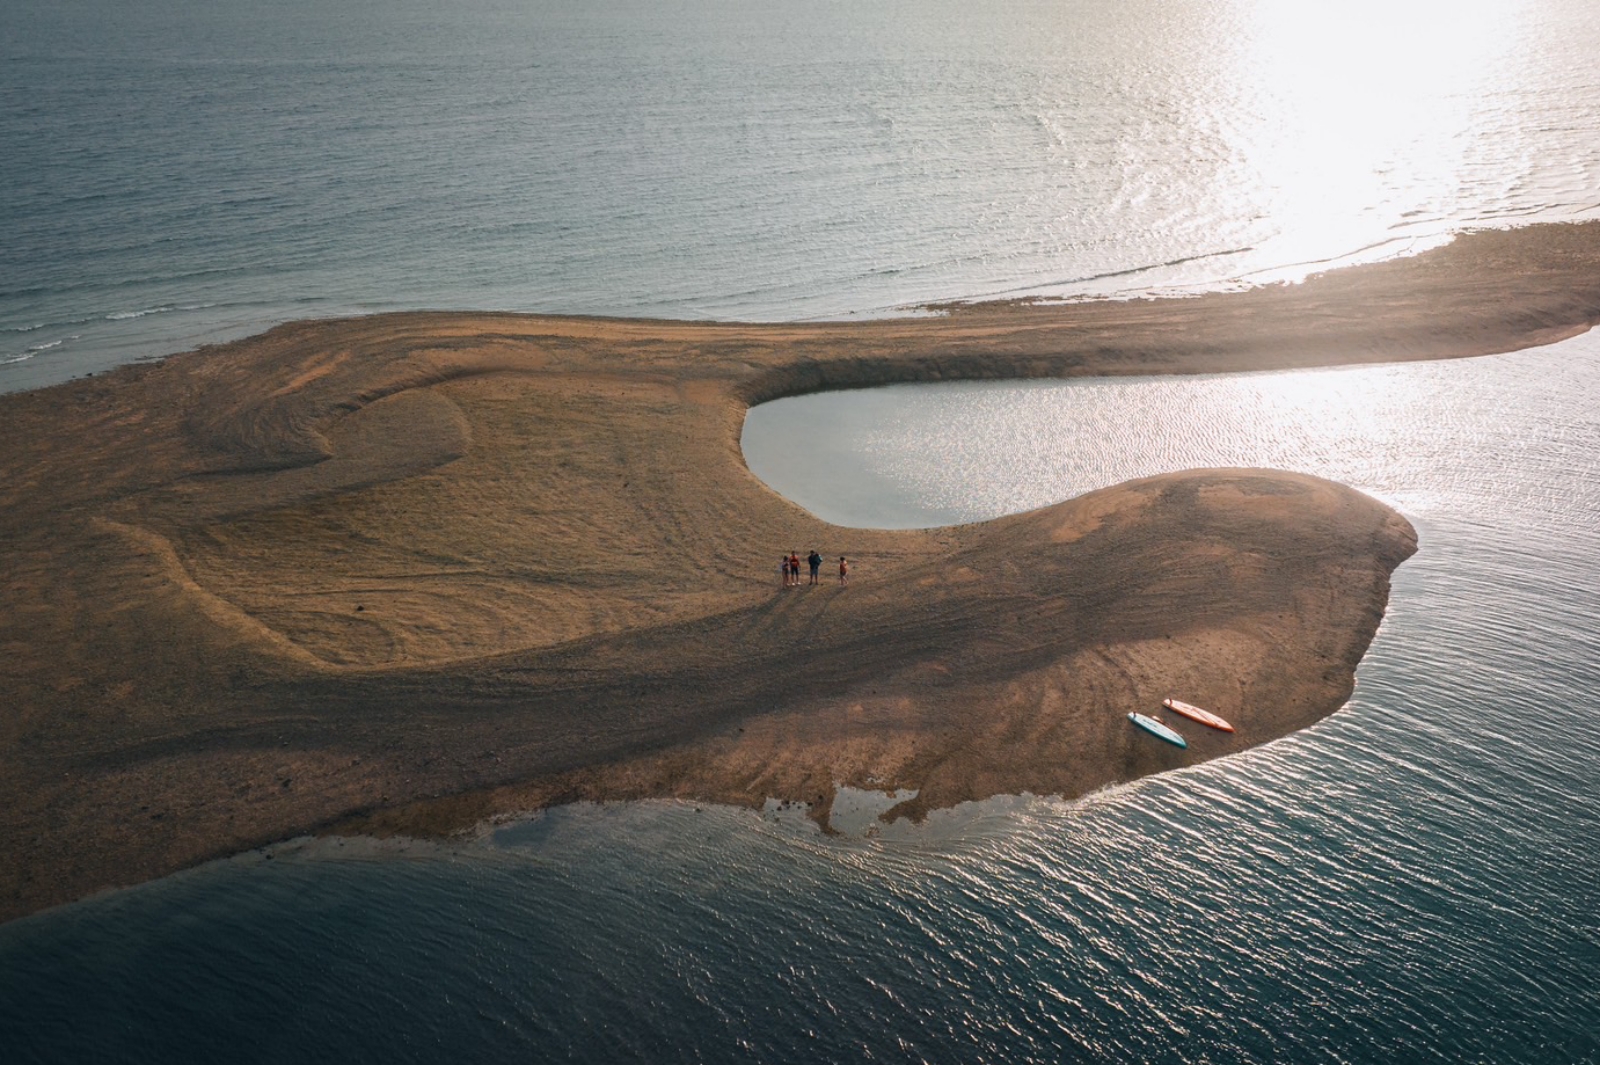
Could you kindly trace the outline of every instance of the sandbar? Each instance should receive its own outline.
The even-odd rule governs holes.
[[[672,797],[759,806],[769,798],[805,803],[824,825],[836,787],[916,790],[895,817],[1004,793],[1079,796],[1107,784],[1228,754],[1300,729],[1343,706],[1388,601],[1390,575],[1418,546],[1411,524],[1382,503],[1323,479],[1266,470],[1200,470],[1143,479],[1000,520],[928,531],[834,528],[767,489],[745,469],[738,436],[751,403],[801,392],[909,381],[1212,372],[1490,354],[1556,341],[1600,319],[1600,223],[1478,232],[1409,259],[1329,272],[1299,284],[1168,300],[953,305],[936,317],[814,324],[716,324],[477,313],[409,313],[284,325],[256,337],[0,399],[0,686],[0,920],[308,832],[451,834],[502,814],[576,800]],[[1151,741],[1124,718],[1171,695],[1211,707],[1236,723],[1234,735],[1191,729],[1186,752]],[[853,559],[852,584],[781,589],[776,555],[814,548]]]

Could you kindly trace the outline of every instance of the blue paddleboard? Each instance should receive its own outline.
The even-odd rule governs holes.
[[[1128,718],[1137,726],[1157,737],[1181,748],[1187,748],[1186,740],[1177,732],[1159,721],[1140,713],[1128,713]]]

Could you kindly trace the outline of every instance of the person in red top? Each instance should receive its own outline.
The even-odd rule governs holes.
[[[838,569],[839,583],[842,586],[848,584],[848,574],[849,570],[848,563],[845,556],[840,556]]]
[[[800,560],[797,552],[791,551],[788,562],[792,586],[799,586],[800,582]]]

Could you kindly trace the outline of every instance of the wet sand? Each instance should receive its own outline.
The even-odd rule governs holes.
[[[738,438],[748,404],[797,392],[899,381],[1221,371],[1486,354],[1556,341],[1600,319],[1600,224],[1481,233],[1412,259],[1328,273],[1303,284],[1181,300],[956,306],[945,317],[842,324],[752,325],[423,313],[287,325],[248,340],[0,400],[0,685],[0,919],[310,831],[448,834],[497,814],[579,799],[673,796],[760,806],[767,797],[805,802],[825,824],[835,786],[919,789],[898,815],[1019,791],[1063,796],[1239,750],[1301,728],[1342,706],[1387,602],[1390,574],[1417,546],[1406,519],[1354,490],[1309,477],[1266,471],[1194,471],[1132,482],[1027,514],[964,527],[892,532],[834,528],[772,493],[744,468]],[[1124,717],[1172,695],[1214,708],[1239,726],[1231,736],[1190,726],[1187,752],[1133,730]],[[812,549],[853,559],[851,587],[779,588],[777,554]]]

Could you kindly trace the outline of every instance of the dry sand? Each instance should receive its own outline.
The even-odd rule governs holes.
[[[0,400],[0,919],[310,831],[450,833],[494,814],[576,799],[675,796],[757,805],[769,797],[807,802],[825,824],[835,785],[921,789],[902,814],[1003,793],[1078,795],[1104,784],[1223,755],[1301,728],[1342,706],[1387,601],[1390,572],[1416,548],[1405,518],[1357,492],[1313,478],[1266,471],[1196,471],[1129,483],[1024,515],[957,528],[891,533],[833,528],[765,489],[743,466],[738,437],[748,403],[800,391],[913,380],[1214,371],[1483,354],[1557,340],[1600,318],[1600,225],[1479,233],[1412,259],[1330,273],[1298,286],[1162,301],[958,307],[942,318],[822,325],[721,325],[478,314],[408,314],[283,326],[256,338]],[[1191,726],[1187,752],[1155,742],[1124,719],[1171,694],[1216,709],[1240,726],[1232,737]],[[855,559],[852,587],[779,588],[775,555],[814,547]]]

